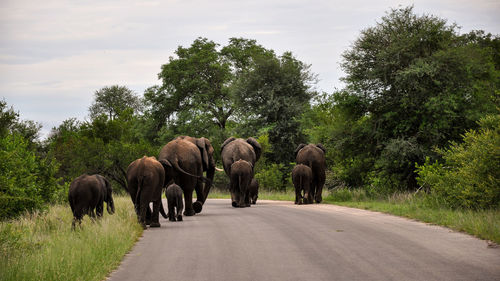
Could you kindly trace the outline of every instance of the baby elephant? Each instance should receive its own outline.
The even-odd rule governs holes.
[[[238,207],[242,208],[246,207],[250,207],[249,190],[248,188],[253,177],[253,165],[249,162],[241,159],[231,164],[230,179],[230,187],[232,202],[232,207]]]
[[[184,208],[183,201],[182,197],[183,193],[182,189],[176,184],[172,184],[167,187],[165,194],[166,193],[167,200],[168,204],[168,213],[169,221],[182,221],[182,213]],[[174,209],[175,207],[176,211],[175,213]]]
[[[93,220],[96,216],[101,218],[103,214],[103,203],[107,202],[107,210],[109,214],[113,214],[115,210],[112,195],[112,187],[107,179],[100,175],[90,175],[84,174],[73,180],[69,187],[68,198],[74,218],[72,224],[72,229],[74,229],[77,221],[81,226],[81,220],[85,214],[89,215]]]
[[[292,179],[295,189],[296,195],[295,204],[309,204],[313,203],[313,198],[314,190],[311,190],[312,182],[312,172],[311,168],[302,164],[298,164],[300,165],[296,165],[292,171]],[[304,192],[304,196],[302,196],[302,191]]]
[[[252,204],[256,204],[256,203],[258,196],[258,190],[259,186],[258,181],[254,178],[252,178],[252,179],[249,186],[249,195],[251,203]]]

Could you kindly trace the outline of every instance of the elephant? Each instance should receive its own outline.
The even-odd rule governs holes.
[[[168,206],[168,216],[170,221],[182,221],[182,212],[184,208],[184,206],[182,196],[183,192],[181,188],[176,184],[173,183],[168,186],[166,190],[165,194],[167,198]]]
[[[258,196],[258,191],[259,185],[258,181],[254,178],[252,178],[252,180],[249,186],[249,193],[251,204],[256,204],[256,203]]]
[[[326,149],[320,144],[307,144],[299,144],[295,151],[296,161],[297,164],[303,164],[311,168],[312,172],[313,179],[311,187],[310,192],[314,194],[314,199],[316,203],[320,203],[322,200],[322,190],[325,182],[326,176],[325,172],[326,170],[326,162],[325,157]]]
[[[135,208],[140,224],[145,228],[148,223],[151,227],[160,227],[159,218],[160,211],[164,218],[168,218],[163,208],[161,197],[163,188],[165,184],[165,171],[167,163],[163,163],[157,160],[154,156],[150,157],[145,156],[132,162],[127,169],[126,174],[128,186],[128,190]],[[147,216],[150,202],[153,202],[153,210],[151,214],[151,222]]]
[[[295,204],[303,204],[301,203],[307,204],[313,203],[313,198],[311,190],[312,181],[313,177],[312,176],[312,172],[311,168],[307,166],[302,164],[298,164],[293,168],[292,173],[292,181],[294,185],[295,189]],[[304,195],[301,195],[303,191]]]
[[[252,180],[253,176],[253,165],[247,161],[241,159],[231,164],[230,181],[230,189],[232,200],[232,206],[241,208],[246,207],[250,207],[249,186]]]
[[[107,210],[109,214],[113,214],[115,211],[114,203],[112,195],[112,187],[108,180],[99,174],[93,175],[84,174],[74,179],[71,183],[68,194],[68,198],[74,218],[72,224],[72,229],[75,229],[75,225],[77,221],[81,226],[81,221],[84,215],[87,214],[93,219],[97,217],[102,217],[103,213],[103,203],[106,202],[107,206]]]
[[[210,190],[213,180],[215,172],[215,161],[213,157],[214,150],[209,140],[205,138],[195,138],[187,136],[179,136],[165,145],[161,150],[158,158],[166,163],[169,168],[167,172],[168,181],[172,180],[182,188],[184,194],[185,204],[184,215],[191,216],[202,211],[202,208]],[[193,190],[196,190],[197,198],[196,202],[192,203]],[[204,171],[206,171],[206,177],[202,176]],[[205,181],[205,187],[203,184]]]
[[[224,141],[221,147],[221,156],[224,170],[227,176],[231,179],[231,168],[232,164],[241,159],[247,161],[252,167],[252,176],[253,174],[253,168],[260,157],[262,149],[260,144],[257,141],[257,140],[251,137],[245,140],[241,138],[230,137]],[[239,203],[233,200],[231,205],[239,205]],[[235,199],[235,194],[232,194],[232,198]]]

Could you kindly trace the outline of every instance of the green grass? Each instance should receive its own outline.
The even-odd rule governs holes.
[[[323,203],[332,204],[375,211],[396,215],[447,227],[451,229],[468,233],[482,239],[493,241],[500,245],[500,209],[486,210],[452,209],[441,207],[439,203],[430,197],[421,194],[403,193],[394,194],[386,197],[369,195],[364,190],[354,189],[356,190],[341,189],[333,192],[323,191]],[[295,195],[292,190],[285,192],[281,192],[263,191],[259,192],[259,200],[274,200],[295,201]],[[230,195],[224,191],[211,191],[209,198],[230,198]]]
[[[468,233],[482,239],[494,241],[500,245],[500,209],[481,210],[461,209],[453,209],[441,207],[439,203],[428,196],[409,193],[394,194],[385,198],[371,199],[361,191],[347,191],[351,193],[349,200],[344,200],[346,190],[340,190],[340,195],[333,193],[325,198],[325,203],[333,204],[381,212],[418,220],[424,222],[430,223],[447,227],[451,229]]]
[[[0,280],[102,280],[114,269],[118,266],[124,256],[131,248],[142,233],[142,229],[138,223],[129,197],[115,197],[115,204],[116,211],[114,215],[105,214],[101,220],[93,222],[85,215],[81,228],[71,232],[72,214],[68,204],[51,206],[48,211],[44,213],[27,214],[15,220],[0,223]]]

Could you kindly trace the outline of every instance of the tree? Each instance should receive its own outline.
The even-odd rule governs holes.
[[[55,201],[60,194],[62,187],[57,183],[56,172],[59,165],[50,157],[41,157],[38,150],[40,146],[38,139],[39,125],[32,121],[20,121],[18,118],[19,114],[14,111],[12,107],[8,109],[5,101],[0,101],[0,159],[2,159],[0,166],[0,219],[13,217],[26,210],[41,209],[47,204]]]
[[[420,184],[430,190],[432,194],[445,204],[451,207],[461,207],[477,209],[498,208],[500,204],[500,113],[484,117],[479,121],[480,129],[467,131],[463,136],[463,143],[453,143],[449,148],[437,150],[443,157],[442,163],[436,162],[432,163],[428,158],[424,165],[418,167],[418,179]]]
[[[131,108],[135,113],[141,110],[142,106],[141,102],[137,95],[131,90],[124,86],[113,85],[104,87],[96,91],[94,96],[95,100],[89,109],[89,114],[91,119],[96,119],[99,115],[103,114],[107,115],[110,120],[114,119],[122,112],[127,109]]]
[[[477,127],[477,121],[486,114],[497,112],[499,78],[498,71],[495,67],[495,48],[498,37],[488,39],[481,33],[474,33],[474,36],[458,34],[456,25],[448,25],[444,19],[428,15],[419,16],[413,13],[413,6],[391,10],[376,26],[364,29],[351,48],[344,53],[342,66],[345,72],[347,100],[357,100],[356,104],[342,104],[344,113],[359,111],[355,116],[343,116],[346,122],[364,126],[358,133],[362,132],[366,139],[349,149],[362,153],[358,155],[371,155],[374,161],[369,166],[369,179],[363,184],[371,184],[377,188],[398,189],[413,189],[417,187],[415,168],[415,163],[422,163],[427,155],[433,158],[440,157],[431,149],[435,146],[444,147],[451,141],[460,141],[462,133],[466,130]],[[339,139],[338,143],[350,143],[346,138],[352,138],[356,133],[353,128],[349,129],[345,138]],[[354,163],[362,160],[355,157]]]
[[[237,87],[239,105],[247,114],[247,122],[252,121],[262,127],[267,128],[272,152],[270,158],[279,163],[287,165],[294,160],[293,153],[297,145],[307,140],[300,130],[299,116],[309,105],[309,101],[316,94],[310,89],[316,78],[309,70],[310,66],[305,64],[298,60],[289,52],[285,52],[282,56],[278,57],[267,55],[255,57],[254,66],[240,75]]]
[[[179,46],[175,53],[176,57],[170,57],[168,63],[163,65],[159,77],[162,81],[162,85],[149,88],[145,93],[145,97],[151,108],[151,114],[157,123],[157,130],[169,123],[179,126],[186,124],[199,124],[195,122],[205,122],[224,130],[229,119],[237,114],[236,97],[237,93],[234,88],[235,82],[244,71],[251,68],[254,56],[258,54],[274,53],[258,45],[256,41],[240,38],[231,38],[228,45],[220,49],[218,44],[205,38],[198,38],[187,48]]]

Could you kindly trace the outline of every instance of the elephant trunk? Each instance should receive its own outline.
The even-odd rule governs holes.
[[[115,211],[114,202],[112,198],[108,201],[110,202],[107,202],[107,212],[110,214],[114,214]]]
[[[206,175],[207,179],[209,179],[209,182],[205,183],[203,198],[203,203],[205,202],[207,198],[211,188],[212,187],[215,173],[215,163],[212,163],[208,168]]]

